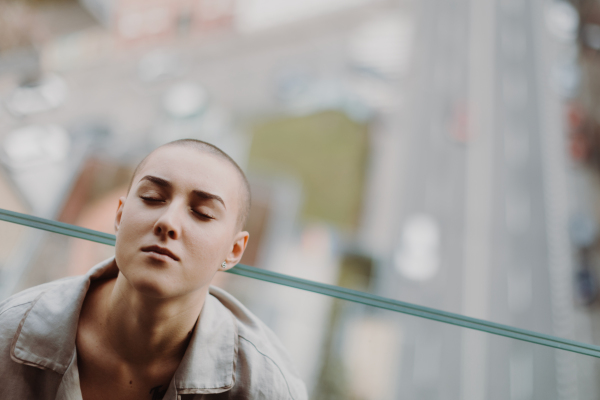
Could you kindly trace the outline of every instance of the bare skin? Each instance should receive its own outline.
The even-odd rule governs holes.
[[[117,234],[116,261],[120,271],[116,278],[96,282],[90,287],[81,311],[76,341],[81,391],[84,400],[106,399],[151,400],[162,399],[185,352],[206,297],[211,279],[225,260],[227,268],[232,267],[241,259],[249,234],[240,230],[237,223],[239,188],[235,170],[226,162],[210,154],[204,154],[195,149],[176,147],[164,147],[155,152],[137,175],[127,197],[120,199],[115,224]]]
[[[112,306],[104,305],[104,300],[110,297],[116,283],[114,279],[107,281],[103,281],[91,288],[85,301],[80,318],[77,340],[78,362],[82,395],[85,400],[106,399],[108,392],[113,399],[152,399],[161,398],[169,383],[182,358],[188,343],[189,335],[176,332],[168,341],[164,335],[168,332],[152,332],[148,330],[144,336],[141,325],[117,328],[118,318],[110,318],[108,309]],[[132,328],[140,333],[136,341],[124,340],[111,343],[114,337],[111,332],[130,330]],[[155,350],[144,352],[140,351],[144,343]],[[134,346],[129,349],[124,349],[126,343]],[[178,321],[179,329],[183,326],[183,321]],[[129,306],[117,305],[114,309]],[[123,339],[129,336],[123,332]],[[162,342],[165,348],[160,348]],[[153,389],[158,387],[159,391]]]

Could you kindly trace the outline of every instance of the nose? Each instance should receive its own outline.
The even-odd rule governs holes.
[[[171,239],[179,239],[181,232],[181,224],[179,216],[178,207],[176,203],[172,203],[167,207],[165,207],[164,212],[160,216],[156,222],[153,230],[155,235],[159,236],[161,240],[165,240],[167,237]]]

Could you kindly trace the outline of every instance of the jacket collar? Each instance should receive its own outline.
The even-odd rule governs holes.
[[[101,278],[116,277],[119,271],[113,256],[95,266],[85,275],[56,282],[38,295],[24,315],[15,334],[11,348],[11,358],[17,362],[43,369],[49,369],[63,375],[74,357],[79,315],[86,295],[92,281]],[[236,324],[233,316],[227,308],[213,296],[209,294],[206,299],[198,322],[185,354],[172,380],[179,394],[210,393],[218,393],[231,389],[235,382],[235,372],[238,347],[238,336]]]
[[[232,313],[216,298],[209,294],[206,299],[198,322],[185,354],[174,376],[174,382],[179,394],[192,394],[201,393],[206,394],[223,392],[232,388],[235,382],[236,362],[238,351],[238,336],[237,327]]]

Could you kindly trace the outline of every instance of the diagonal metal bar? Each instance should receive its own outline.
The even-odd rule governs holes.
[[[505,325],[430,308],[349,289],[298,278],[241,264],[238,264],[228,272],[238,275],[286,286],[366,305],[463,327],[554,348],[600,358],[600,346],[588,344]],[[45,219],[11,211],[0,209],[0,220],[100,243],[115,246],[115,236],[72,225]]]
[[[113,235],[84,228],[73,225],[37,217],[30,215],[2,209],[0,209],[0,220],[14,223],[64,235],[109,245],[115,246],[115,236]]]
[[[332,285],[297,278],[240,264],[235,267],[228,272],[239,275],[313,292],[371,306],[424,318],[503,336],[510,338],[547,346],[600,358],[600,347],[514,327],[443,311],[383,297]]]

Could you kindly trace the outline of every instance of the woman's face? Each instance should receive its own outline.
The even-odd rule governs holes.
[[[242,184],[239,173],[230,163],[212,154],[193,148],[178,146],[165,146],[152,153],[133,179],[132,186],[126,198],[121,198],[115,221],[116,239],[116,262],[122,274],[136,290],[151,297],[168,298],[185,295],[200,289],[207,289],[211,279],[225,260],[230,268],[239,261],[245,248],[248,236],[247,232],[240,232],[237,225]]]

